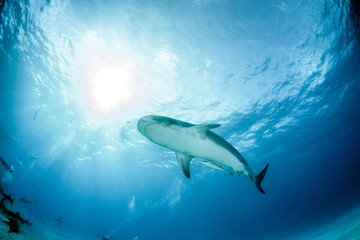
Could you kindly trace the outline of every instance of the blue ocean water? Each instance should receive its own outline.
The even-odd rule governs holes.
[[[334,229],[337,222],[350,214],[352,220],[339,227],[340,231],[333,239],[359,239],[358,233],[348,234],[355,224],[360,202],[360,123],[360,83],[359,6],[357,1],[218,0],[142,1],[91,0],[87,1],[63,0],[2,0],[0,6],[0,156],[16,169],[12,174],[0,166],[3,190],[15,198],[12,208],[37,225],[61,235],[66,239],[99,239],[104,234],[116,239],[305,239],[329,239],[329,235],[320,235]],[[262,184],[265,196],[245,177],[233,177],[200,164],[200,159],[195,158],[190,165],[191,179],[187,179],[179,168],[174,152],[153,143],[140,134],[136,128],[137,120],[147,114],[163,115],[196,124],[215,123],[223,125],[212,130],[233,145],[244,157],[256,174],[269,162],[269,168]],[[27,232],[20,239],[30,239],[33,227],[22,226]],[[4,233],[10,239],[18,236]],[[26,204],[21,197],[32,202]],[[56,218],[64,220],[60,225]]]

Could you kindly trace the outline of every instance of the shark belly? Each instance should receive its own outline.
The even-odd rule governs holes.
[[[269,164],[257,175],[255,175],[241,154],[228,142],[210,130],[221,126],[218,124],[202,124],[196,125],[167,117],[155,115],[147,115],[139,119],[137,125],[139,132],[153,142],[157,144],[175,151],[179,165],[186,177],[190,179],[190,161],[195,157],[202,158],[210,162],[204,162],[204,165],[223,171],[232,175],[223,168],[216,164],[221,164],[231,167],[238,176],[242,173],[252,181],[260,192],[264,194],[261,184],[267,171]]]
[[[230,151],[226,148],[222,146],[212,139],[202,134],[194,132],[189,132],[187,128],[175,127],[161,127],[161,128],[149,126],[146,130],[147,137],[154,142],[160,145],[168,148],[176,152],[178,152],[194,157],[205,159],[231,167],[234,171],[238,171],[242,172],[245,168],[244,164]]]
[[[208,160],[228,166],[234,169],[234,171],[240,171],[244,169],[242,163],[229,151],[225,148],[217,144],[210,139],[201,139],[185,138],[184,141],[186,143],[184,149],[182,149],[183,152],[189,155],[200,158]]]

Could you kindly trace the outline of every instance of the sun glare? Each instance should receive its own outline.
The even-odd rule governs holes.
[[[98,69],[93,79],[92,93],[95,101],[95,105],[105,111],[110,111],[118,107],[123,103],[127,101],[132,95],[131,86],[131,78],[130,74],[128,70],[124,68],[104,67]]]
[[[146,97],[146,92],[148,78],[144,66],[139,60],[138,56],[122,39],[118,39],[117,36],[110,36],[104,37],[100,34],[94,31],[88,31],[76,45],[76,61],[74,65],[74,93],[79,104],[80,109],[91,122],[102,123],[120,119],[137,111]]]

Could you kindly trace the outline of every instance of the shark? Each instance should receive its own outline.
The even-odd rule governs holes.
[[[199,158],[207,160],[202,162],[204,165],[227,173],[230,175],[235,175],[239,176],[243,175],[253,182],[259,191],[264,194],[266,194],[260,185],[267,171],[269,164],[256,176],[244,158],[231,144],[211,130],[220,127],[220,124],[201,124],[197,125],[164,116],[152,115],[148,115],[140,118],[137,123],[137,128],[139,132],[153,142],[159,145],[175,151],[180,168],[186,177],[190,179],[190,163],[193,158]],[[226,166],[233,170],[233,174],[228,172],[221,166]]]

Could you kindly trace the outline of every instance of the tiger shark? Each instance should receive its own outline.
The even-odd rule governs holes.
[[[175,151],[180,167],[187,178],[190,178],[190,161],[195,157],[207,160],[202,164],[228,173],[221,165],[227,166],[231,168],[238,177],[242,174],[252,181],[260,192],[266,194],[260,185],[267,171],[269,163],[256,177],[248,164],[241,154],[228,142],[210,130],[222,126],[217,124],[204,124],[196,125],[167,117],[154,115],[149,115],[143,117],[138,120],[137,125],[139,132],[153,142],[159,145]]]

